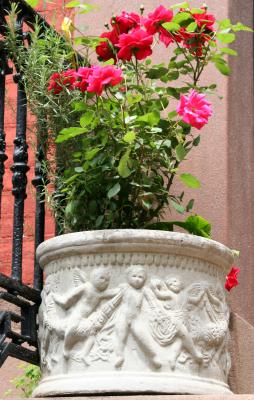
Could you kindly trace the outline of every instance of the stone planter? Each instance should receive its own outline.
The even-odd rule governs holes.
[[[227,379],[230,367],[230,358],[228,350],[229,334],[228,330],[229,312],[225,297],[224,281],[233,261],[232,251],[219,243],[195,236],[171,232],[140,230],[106,230],[68,234],[48,240],[39,246],[37,254],[41,266],[45,272],[46,280],[42,296],[42,303],[39,313],[39,336],[43,379],[33,395],[38,397],[64,395],[115,393],[177,393],[198,394],[231,393],[227,384]]]

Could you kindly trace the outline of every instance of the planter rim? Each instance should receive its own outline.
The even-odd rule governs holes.
[[[154,253],[173,254],[198,258],[212,263],[217,265],[221,268],[229,269],[233,263],[234,257],[232,251],[224,245],[216,241],[193,235],[177,232],[170,232],[157,230],[135,229],[110,229],[108,230],[100,230],[69,233],[49,239],[39,245],[36,252],[37,258],[42,268],[50,262],[70,256],[86,254],[128,252],[130,251],[138,253]]]

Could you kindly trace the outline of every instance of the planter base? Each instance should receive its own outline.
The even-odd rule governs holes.
[[[90,373],[75,375],[61,375],[43,379],[38,387],[33,394],[34,397],[54,396],[99,394],[111,394],[118,393],[125,394],[146,393],[157,394],[161,393],[168,394],[195,394],[199,395],[206,394],[232,394],[228,386],[218,381],[210,379],[204,379],[197,377],[190,378],[185,375],[174,375],[159,373],[141,373],[131,373],[127,374],[115,373]]]

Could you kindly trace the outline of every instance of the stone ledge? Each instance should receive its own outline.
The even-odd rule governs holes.
[[[57,397],[39,398],[42,400],[85,400],[83,399],[90,400],[254,400],[254,394],[246,394],[244,395],[142,395],[122,396],[118,395],[114,396],[89,396],[77,397],[73,396],[69,397]],[[22,398],[20,397],[12,399],[10,400],[22,400]]]

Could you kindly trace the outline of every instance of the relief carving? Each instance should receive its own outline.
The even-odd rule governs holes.
[[[148,368],[172,371],[177,370],[183,365],[188,369],[189,365],[194,363],[198,370],[208,368],[212,365],[226,377],[231,364],[227,351],[229,314],[222,289],[208,284],[204,281],[187,286],[180,277],[172,276],[165,279],[153,275],[149,278],[146,268],[140,265],[131,265],[126,271],[125,276],[110,288],[111,276],[108,268],[97,267],[87,274],[77,267],[70,271],[72,284],[65,294],[61,293],[60,286],[59,272],[55,274],[58,280],[52,275],[48,276],[42,295],[42,303],[39,315],[41,355],[43,369],[49,374],[61,357],[65,370],[70,368],[76,362],[88,368],[97,362],[105,362],[113,369],[124,369],[127,356],[130,351],[128,342],[131,337]]]

